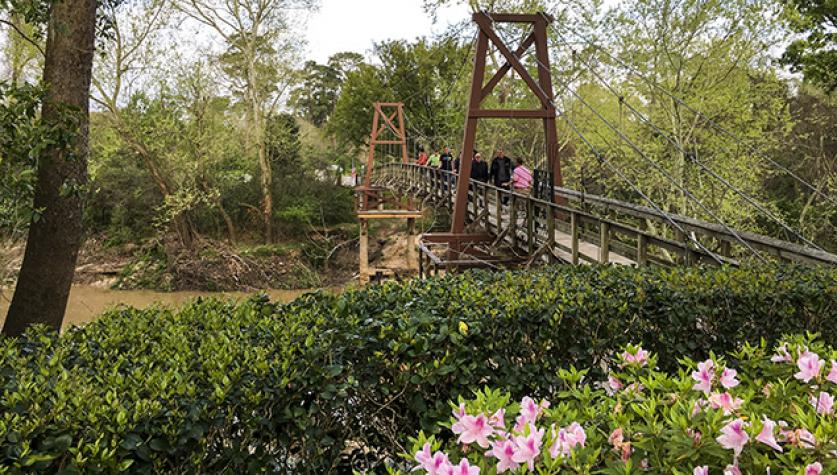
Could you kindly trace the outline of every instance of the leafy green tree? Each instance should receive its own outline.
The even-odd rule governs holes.
[[[295,73],[288,65],[293,63],[300,48],[297,32],[292,26],[300,10],[312,10],[318,6],[317,0],[181,0],[178,5],[181,10],[192,19],[208,27],[224,41],[226,49],[220,60],[230,82],[230,86],[241,102],[247,105],[250,136],[258,157],[262,203],[261,210],[265,242],[273,242],[273,178],[267,148],[267,120],[275,110],[280,99],[290,86]]]
[[[837,32],[837,5],[834,0],[783,0],[786,22],[790,29],[803,37],[795,40],[788,46],[782,57],[782,62],[790,66],[793,71],[803,73],[805,80],[824,89],[827,93],[831,93],[837,90]]]
[[[813,186],[818,192],[813,191],[786,173],[775,172],[767,176],[764,188],[771,199],[787,217],[788,221],[814,238],[813,240],[832,252],[837,251],[837,205],[832,201],[824,199],[822,195],[833,196],[837,186],[837,99],[811,86],[803,86],[798,93],[789,99],[793,124],[782,137],[782,141],[772,153],[774,159]]]
[[[375,52],[381,62],[380,66],[362,65],[356,70],[349,73],[331,119],[326,127],[342,142],[356,147],[366,144],[369,136],[374,102],[403,102],[407,121],[408,137],[435,147],[450,143],[461,135],[462,125],[461,112],[465,106],[464,88],[468,78],[467,67],[470,45],[453,36],[436,41],[422,39],[414,43],[403,41],[384,42],[376,46]]]
[[[307,61],[301,72],[302,79],[300,85],[292,91],[290,101],[294,108],[296,113],[318,127],[323,126],[332,113],[340,93],[341,87],[349,72],[357,69],[363,62],[363,57],[357,53],[349,52],[344,52],[332,56],[324,66],[313,61]]]
[[[588,32],[596,26],[603,36],[596,41],[665,90],[653,86],[593,47],[579,51],[575,60],[581,77],[568,85],[580,95],[564,94],[563,104],[583,127],[582,133],[596,142],[597,148],[658,204],[670,212],[716,221],[703,206],[730,225],[746,229],[764,229],[765,214],[713,175],[713,171],[742,193],[764,202],[762,183],[767,169],[761,158],[739,148],[707,122],[706,116],[762,151],[772,149],[777,143],[776,133],[790,124],[785,105],[787,89],[769,66],[765,45],[778,41],[776,15],[769,15],[769,2],[699,0],[673,3],[662,0],[634,0],[589,21],[602,22],[585,29],[574,24],[570,28]],[[631,188],[592,156],[586,145],[576,140],[578,155],[569,171],[570,184],[582,181],[581,169],[594,170],[606,179],[604,187],[613,196],[639,198]],[[668,93],[702,111],[704,115],[693,114]],[[644,153],[638,153],[622,139],[627,136]],[[602,115],[616,130],[612,130],[592,109]]]

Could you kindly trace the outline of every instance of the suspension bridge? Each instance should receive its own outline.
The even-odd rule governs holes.
[[[599,124],[648,167],[648,173],[658,174],[712,221],[672,213],[651,198],[610,155],[596,147],[573,118],[556,104],[548,43],[554,19],[546,14],[506,14],[479,12],[472,16],[477,29],[472,76],[458,173],[414,164],[408,156],[406,121],[401,103],[376,103],[363,184],[357,188],[358,217],[361,223],[361,281],[369,279],[367,244],[369,219],[404,219],[408,220],[409,252],[417,251],[420,276],[475,267],[499,268],[554,262],[573,264],[595,263],[629,265],[738,265],[772,261],[837,266],[837,256],[822,248],[710,165],[687,150],[684,145],[619,93],[592,61],[578,59],[602,87],[617,98],[620,110],[626,112],[729,193],[735,194],[762,219],[781,229],[786,240],[736,229],[671,174],[621,128],[606,117],[568,81],[561,81],[558,89],[586,109]],[[540,120],[543,126],[545,159],[537,171],[532,193],[522,193],[470,179],[478,122],[485,119]],[[563,187],[561,161],[571,159],[574,151],[559,145],[555,122],[562,120],[591,155],[644,204],[630,203]],[[595,43],[584,40],[623,68],[624,74],[633,75],[699,118],[726,143],[725,150],[736,146],[798,182],[817,199],[837,205],[835,198],[801,178],[789,169],[755,149],[727,129]],[[500,109],[483,107],[497,85],[512,70],[538,101],[539,107],[527,109]],[[415,235],[415,220],[421,217],[421,204],[450,211],[450,232]],[[506,40],[497,25],[510,23],[532,28],[516,47]],[[376,164],[376,149],[382,146],[393,147],[401,163]],[[486,82],[486,63],[492,46],[505,62]],[[563,45],[570,44],[560,29],[552,28]]]

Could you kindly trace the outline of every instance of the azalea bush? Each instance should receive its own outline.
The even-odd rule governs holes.
[[[420,434],[413,442],[415,470],[432,475],[467,475],[505,473],[591,473],[622,474],[639,472],[699,475],[718,474],[733,475],[763,473],[814,475],[837,472],[837,408],[833,405],[837,389],[837,350],[802,337],[789,340],[769,354],[767,345],[747,346],[725,358],[714,356],[698,363],[684,357],[679,372],[668,373],[657,370],[657,358],[642,348],[630,346],[610,361],[608,378],[597,381],[587,377],[588,371],[571,368],[559,372],[564,385],[551,400],[526,397],[514,403],[508,394],[489,389],[477,391],[475,398],[453,405],[453,417],[443,425],[446,430],[437,437]]]
[[[347,473],[352,470],[380,471],[407,450],[405,435],[446,433],[437,423],[451,413],[447,403],[484,385],[501,388],[517,401],[524,396],[554,400],[567,389],[560,368],[588,368],[587,380],[606,380],[608,356],[630,341],[642,341],[662,371],[676,370],[678,357],[687,356],[703,362],[713,351],[722,355],[746,341],[776,343],[782,335],[818,331],[825,342],[837,340],[837,270],[783,266],[754,269],[640,269],[607,266],[557,267],[524,272],[471,272],[439,279],[386,284],[335,294],[313,293],[283,305],[256,298],[238,303],[200,299],[180,309],[116,309],[85,326],[58,334],[36,329],[20,339],[0,339],[0,472],[54,473],[64,469],[86,473],[125,471],[149,473],[240,472]]]

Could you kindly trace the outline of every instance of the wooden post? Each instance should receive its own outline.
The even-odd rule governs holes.
[[[484,184],[482,185],[483,197],[483,206],[485,207],[484,220],[484,227],[486,232],[490,232],[490,215],[489,192],[489,188]]]
[[[502,193],[500,189],[495,189],[495,196],[496,200],[495,205],[495,214],[496,226],[495,233],[499,236],[502,231]]]
[[[407,248],[407,257],[408,268],[415,269],[417,264],[416,255],[416,218],[407,218],[407,237],[408,241]]]
[[[720,245],[721,243],[721,247],[720,252],[722,256],[727,257],[731,257],[731,244],[729,241],[725,240],[721,240]]]
[[[555,241],[555,233],[556,229],[555,224],[555,212],[551,207],[547,209],[547,247],[549,254],[548,258],[550,263],[554,261],[555,257],[554,251]]]
[[[359,282],[361,286],[366,285],[369,281],[369,268],[368,235],[368,219],[360,219],[359,250]]]
[[[510,218],[509,225],[509,231],[511,235],[512,241],[512,245],[515,249],[518,245],[517,224],[517,197],[513,192],[510,197],[509,205],[509,214]]]
[[[573,265],[579,264],[579,218],[576,212],[571,212],[570,216],[571,236],[571,260]]]
[[[605,264],[609,263],[610,241],[610,228],[608,223],[602,222],[600,225],[600,248],[599,259],[600,263]]]
[[[638,234],[637,243],[637,265],[640,267],[647,265],[647,237],[643,234]]]
[[[534,203],[531,199],[527,199],[526,203],[527,207],[526,213],[527,213],[526,219],[527,229],[527,250],[530,254],[535,252],[535,209]]]

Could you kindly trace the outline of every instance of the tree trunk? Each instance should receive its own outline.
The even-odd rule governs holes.
[[[142,159],[145,166],[151,177],[164,199],[174,194],[171,186],[163,171],[155,158],[141,140],[134,136],[127,126],[118,115],[115,108],[111,112],[112,117],[116,124],[116,128],[123,140],[127,142]],[[189,218],[188,214],[184,211],[173,217],[173,226],[177,234],[182,246],[186,249],[192,249],[197,233],[194,226]]]
[[[237,240],[237,231],[234,222],[229,214],[226,210],[220,197],[216,199],[216,205],[225,223],[227,230],[229,240],[230,244],[234,244]]]
[[[267,151],[266,138],[264,132],[262,132],[259,144],[259,162],[261,174],[260,178],[262,197],[262,215],[265,233],[265,243],[270,245],[273,241],[272,217],[273,213],[272,182],[272,171],[270,163],[267,156]]]
[[[18,336],[30,325],[38,322],[60,331],[75,269],[76,261],[83,236],[82,214],[83,210],[82,188],[87,182],[87,169],[89,114],[89,99],[96,24],[96,0],[66,0],[53,4],[49,22],[43,79],[49,90],[42,109],[42,121],[48,126],[65,127],[67,113],[74,114],[78,128],[73,143],[66,147],[50,148],[40,157],[37,172],[38,177],[34,200],[34,208],[43,210],[42,215],[31,223],[25,252],[15,291],[2,332],[10,336]]]

